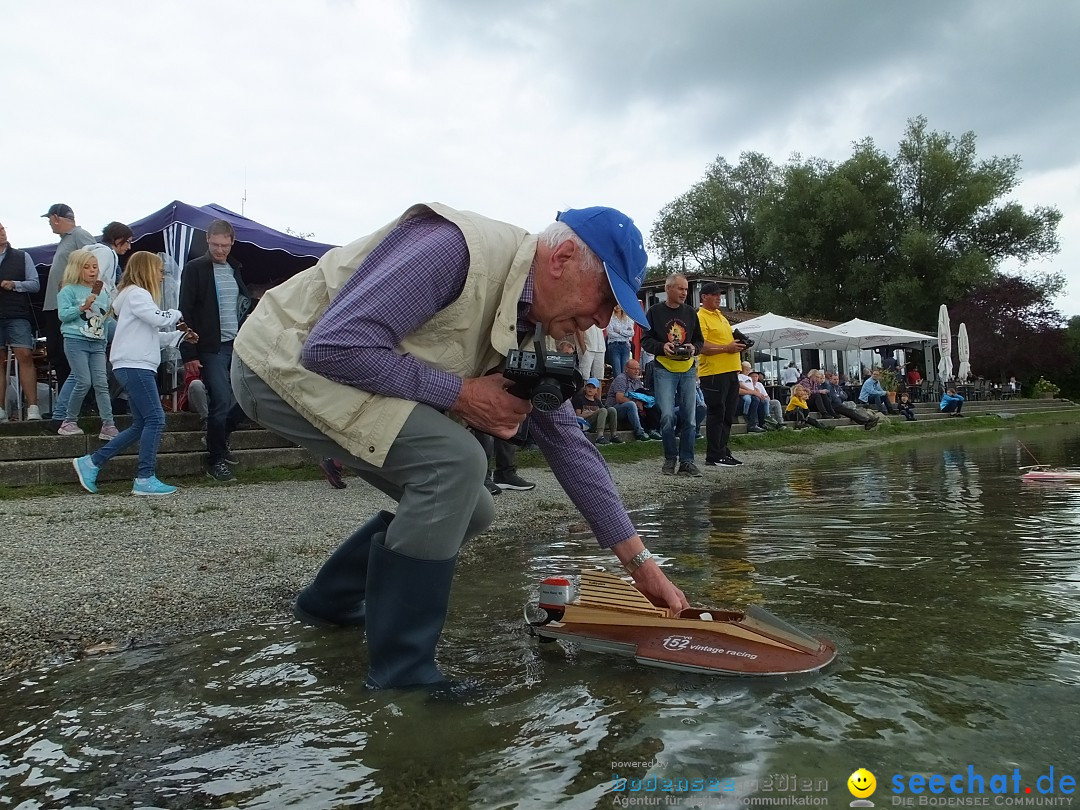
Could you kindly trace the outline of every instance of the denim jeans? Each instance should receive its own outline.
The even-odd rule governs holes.
[[[74,375],[69,375],[62,386],[53,404],[51,412],[51,419],[63,421],[67,419],[68,412],[67,405],[76,382]],[[78,419],[80,413],[74,413],[71,417],[73,421]]]
[[[672,372],[657,363],[653,371],[653,392],[659,409],[665,458],[670,459],[676,458],[680,461],[693,461],[696,426],[693,419],[686,419],[679,425],[676,413],[676,405],[685,414],[696,413],[696,393],[697,369],[693,366],[685,372]],[[676,438],[676,428],[677,424],[679,429]]]
[[[742,411],[747,419],[748,427],[763,427],[767,416],[769,415],[769,407],[767,401],[755,396],[747,395],[741,395],[742,401]]]
[[[617,415],[622,417],[630,427],[636,436],[640,435],[643,431],[637,407],[633,401],[614,405]]]
[[[608,352],[614,375],[616,376],[624,372],[626,364],[630,357],[630,343],[623,341],[619,342],[613,342],[608,344]]]
[[[209,400],[206,437],[211,466],[224,460],[228,435],[232,432],[244,417],[244,412],[236,403],[233,393],[230,377],[233,349],[232,342],[223,343],[217,352],[199,354],[198,359],[202,366],[201,375]]]
[[[893,414],[897,413],[895,406],[891,406],[885,396],[874,394],[869,394],[866,401],[868,405],[877,407],[877,409],[883,413],[889,414]]]
[[[115,368],[114,373],[127,393],[132,415],[132,424],[91,455],[91,460],[95,466],[100,467],[136,441],[140,441],[137,478],[149,478],[155,474],[157,453],[165,423],[165,417],[157,387],[156,373],[145,369]]]
[[[93,386],[100,417],[104,423],[111,423],[113,419],[106,372],[106,341],[65,336],[64,341],[64,349],[71,371],[67,382],[73,382],[69,398],[63,405],[65,414],[70,413],[72,421],[78,418],[86,395]]]

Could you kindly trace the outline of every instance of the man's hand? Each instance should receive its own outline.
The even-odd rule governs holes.
[[[664,354],[669,357],[674,356],[675,352],[675,344],[669,341],[664,344],[663,347]]]
[[[0,283],[0,288],[10,291],[15,291],[15,282],[12,280],[5,280]]]
[[[734,339],[733,341],[722,346],[721,351],[725,353],[740,353],[746,349],[746,345]]]
[[[516,434],[521,424],[532,409],[532,404],[509,393],[506,389],[511,383],[502,375],[492,374],[481,377],[465,379],[458,397],[450,411],[461,417],[471,426],[481,431],[503,439],[510,439]]]
[[[198,343],[199,337],[197,333],[193,330],[187,329],[184,334],[182,341],[192,343]],[[198,361],[188,361],[193,362],[198,363]],[[185,367],[186,368],[188,364],[186,362]]]
[[[684,609],[688,608],[689,604],[683,592],[669,580],[654,560],[648,560],[634,572],[633,577],[635,585],[652,603],[660,607],[666,607],[671,617],[675,616]]]
[[[187,377],[196,377],[200,376],[202,366],[199,360],[196,359],[185,362],[184,366]]]

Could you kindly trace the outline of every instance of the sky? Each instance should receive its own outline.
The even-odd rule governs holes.
[[[51,0],[0,0],[5,45],[0,51],[4,96],[0,217],[12,244],[24,247],[56,241],[40,215],[55,201],[72,205],[79,224],[96,234],[110,220],[133,222],[176,199],[199,205],[214,202],[271,226],[340,245],[381,226],[416,201],[439,201],[539,231],[566,207],[613,205],[633,217],[647,238],[661,208],[698,182],[717,156],[735,164],[743,151],[759,151],[781,164],[794,153],[840,161],[850,156],[852,143],[868,136],[892,155],[910,118],[924,114],[932,131],[976,133],[979,157],[1020,155],[1022,183],[1012,196],[1027,208],[1043,204],[1061,209],[1060,253],[1025,270],[1064,272],[1069,286],[1057,303],[1065,317],[1080,315],[1080,6],[1073,0],[881,0],[291,0],[154,0]]]

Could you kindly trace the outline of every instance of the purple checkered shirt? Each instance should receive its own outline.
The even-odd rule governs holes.
[[[428,365],[407,354],[395,351],[404,337],[421,328],[462,293],[469,268],[468,247],[456,225],[433,215],[413,218],[394,228],[361,264],[313,328],[305,344],[301,360],[306,368],[334,381],[374,393],[422,403],[447,412],[458,398],[463,380],[452,374]],[[533,412],[529,419],[530,434],[546,457],[555,476],[586,519],[602,547],[608,548],[636,534],[620,499],[606,463],[581,430],[569,401],[554,413]],[[535,329],[527,317],[535,293],[531,272],[519,301],[519,341]]]

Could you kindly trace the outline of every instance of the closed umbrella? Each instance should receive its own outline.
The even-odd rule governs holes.
[[[968,335],[965,323],[961,323],[958,332],[958,352],[959,364],[958,375],[959,379],[966,381],[971,375],[970,360],[970,348]]]
[[[950,321],[946,305],[942,304],[939,309],[938,327],[937,331],[940,356],[938,367],[938,373],[941,385],[947,385],[953,374],[953,368],[951,352],[951,342]]]

